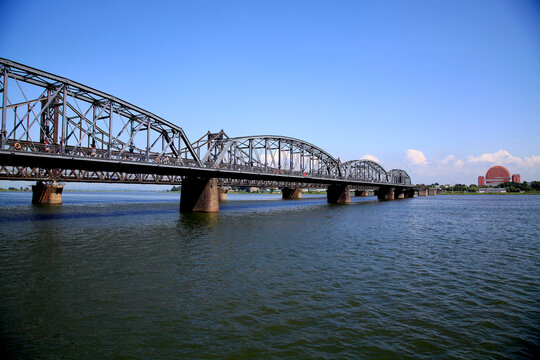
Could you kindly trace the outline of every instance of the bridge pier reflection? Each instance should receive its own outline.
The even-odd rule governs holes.
[[[180,203],[180,212],[200,212],[215,213],[219,212],[219,200],[217,180],[213,178],[209,178],[192,176],[188,176],[183,179],[182,183]]]
[[[334,204],[348,204],[351,202],[350,197],[350,187],[347,185],[339,185],[333,184],[328,187],[327,192],[327,202]]]

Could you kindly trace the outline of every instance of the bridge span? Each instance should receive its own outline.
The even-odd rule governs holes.
[[[194,142],[190,141],[181,127],[154,114],[106,93],[62,77],[9,60],[0,58],[0,91],[2,100],[0,142],[0,179],[38,181],[38,185],[34,186],[33,203],[61,203],[62,182],[84,182],[182,185],[180,211],[219,212],[218,198],[223,196],[228,186],[280,187],[284,198],[299,198],[302,188],[326,188],[328,203],[349,203],[351,190],[361,195],[370,189],[374,190],[380,200],[388,200],[413,196],[414,192],[409,175],[401,168],[387,171],[375,162],[361,159],[342,162],[321,148],[302,140],[285,136],[267,135],[230,137],[222,130],[215,133],[209,132]]]

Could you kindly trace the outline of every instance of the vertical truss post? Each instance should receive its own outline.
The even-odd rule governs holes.
[[[268,165],[267,158],[267,153],[268,143],[268,139],[265,139],[265,145],[264,150],[265,148],[265,153],[264,160],[265,162],[264,167],[266,173],[267,170],[267,163]]]
[[[133,141],[133,136],[134,128],[133,124],[134,122],[134,118],[132,117],[130,117],[129,121],[130,125],[130,129],[129,138],[130,138],[128,146],[129,146],[130,157],[135,155],[132,152],[133,146],[134,148]]]
[[[27,106],[27,111],[26,122],[26,141],[29,141],[29,135],[30,119],[29,113],[30,115],[31,107],[29,103]]]
[[[253,165],[253,139],[249,139],[249,166],[250,170],[252,169]]]
[[[182,138],[179,133],[178,140],[178,158],[179,162],[178,166],[179,165],[181,164],[181,160],[182,148],[181,149],[182,142]]]
[[[112,156],[112,139],[113,135],[112,131],[113,125],[113,104],[114,103],[110,102],[109,107],[109,125],[108,144],[108,157],[111,158]]]
[[[147,117],[147,138],[146,155],[146,161],[149,161],[150,157],[150,124],[151,120],[150,117]]]
[[[41,100],[41,110],[37,117],[40,117],[40,142],[42,143],[49,142],[49,110],[51,94],[50,88],[47,88],[47,100]]]
[[[0,145],[3,150],[7,142],[7,104],[8,98],[7,94],[8,88],[8,72],[6,67],[4,67],[3,82],[3,91],[2,114],[2,121],[0,135]]]
[[[279,139],[278,142],[278,169],[280,170],[282,169],[281,162],[281,139]]]
[[[16,106],[14,106],[13,111],[14,111],[13,124],[13,139],[15,140],[17,139],[16,135],[17,123],[17,113],[18,107]]]
[[[83,119],[84,116],[81,111],[81,114],[79,116],[79,125],[78,123],[79,133],[79,144],[76,145],[78,149],[80,143],[81,147],[82,145],[82,137]]]
[[[291,142],[290,155],[290,171],[292,171],[294,166],[294,152],[293,145]]]
[[[89,147],[96,148],[95,131],[97,119],[97,107],[96,109],[97,104],[95,101],[92,105],[93,109],[93,117],[91,135],[92,139],[91,143]]]
[[[67,141],[67,117],[66,119],[67,113],[66,115],[67,109],[67,87],[64,87],[63,92],[63,99],[62,114],[62,118],[61,139],[61,153],[65,155],[65,149]]]

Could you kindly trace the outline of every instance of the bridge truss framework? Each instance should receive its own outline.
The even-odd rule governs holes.
[[[136,106],[103,92],[65,78],[5,59],[0,59],[0,96],[2,100],[0,139],[0,179],[13,180],[34,180],[64,182],[94,182],[178,185],[188,176],[199,176],[219,179],[220,186],[257,186],[280,187],[324,187],[334,184],[344,184],[361,188],[375,188],[383,186],[411,187],[411,179],[404,170],[394,169],[387,172],[377,163],[367,160],[354,160],[343,163],[319,147],[299,139],[283,136],[265,135],[230,138],[223,130],[217,133],[209,132],[192,144],[181,127]]]

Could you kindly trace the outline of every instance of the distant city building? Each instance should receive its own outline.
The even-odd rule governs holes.
[[[478,186],[485,186],[485,177],[483,176],[479,176],[478,179]]]
[[[492,186],[496,186],[505,182],[511,182],[509,181],[517,182],[521,182],[519,174],[515,174],[511,176],[509,170],[502,166],[494,166],[487,170],[485,177],[480,175],[478,178],[478,186],[486,186],[484,185]]]

